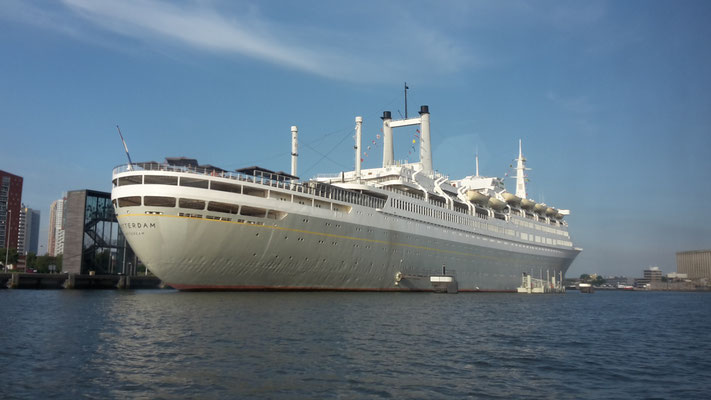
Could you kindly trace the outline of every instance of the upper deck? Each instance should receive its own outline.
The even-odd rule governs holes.
[[[251,174],[227,171],[212,167],[192,167],[153,163],[140,163],[118,166],[113,171],[113,188],[138,188],[133,185],[174,186],[170,197],[128,195],[126,191],[114,197],[114,204],[118,207],[141,205],[163,207],[177,207],[190,210],[189,216],[213,219],[226,219],[218,213],[227,213],[278,219],[282,211],[269,207],[257,209],[240,204],[236,200],[230,203],[217,197],[226,193],[238,194],[266,199],[274,199],[302,205],[308,205],[318,209],[349,213],[353,206],[363,206],[399,218],[466,232],[472,232],[544,245],[572,247],[566,227],[558,221],[539,221],[528,219],[514,212],[506,213],[496,212],[493,218],[476,205],[459,202],[447,202],[433,193],[426,201],[420,193],[402,190],[396,185],[352,185],[348,188],[338,186],[336,182],[328,183],[316,181],[300,182],[288,175],[257,168],[250,170]],[[190,194],[201,193],[198,197]]]

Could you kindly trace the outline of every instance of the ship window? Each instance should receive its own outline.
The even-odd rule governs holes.
[[[264,189],[253,188],[245,186],[243,189],[244,190],[243,194],[253,196],[265,198],[267,193]]]
[[[147,206],[172,207],[175,207],[176,199],[172,197],[154,196],[144,196],[144,205]]]
[[[139,196],[132,196],[128,197],[119,198],[118,203],[119,207],[140,206],[141,204],[141,197]]]
[[[318,200],[314,200],[314,206],[317,208],[331,209],[331,205],[330,203]]]
[[[219,202],[212,201],[208,203],[208,211],[221,212],[225,213],[238,214],[239,210],[239,206],[237,205]]]
[[[251,216],[264,218],[268,210],[256,207],[242,206],[240,212],[241,215],[247,216]]]
[[[221,182],[217,181],[212,181],[211,184],[211,189],[221,191],[236,193],[241,193],[241,185],[234,184]]]
[[[200,200],[190,199],[181,198],[180,200],[179,198],[179,207],[181,208],[185,208],[199,210],[204,210],[205,206],[205,201]]]
[[[112,180],[113,187],[119,186],[118,185],[118,179],[113,179],[115,180]]]
[[[207,189],[208,187],[208,182],[207,180],[192,178],[185,177],[181,177],[180,182],[180,186],[192,187],[199,188]]]
[[[149,175],[148,175],[144,176],[144,184],[156,184],[171,185],[178,186],[178,177],[174,176]]]
[[[121,177],[118,180],[118,185],[121,186],[129,185],[142,184],[142,175],[129,175],[131,176]]]

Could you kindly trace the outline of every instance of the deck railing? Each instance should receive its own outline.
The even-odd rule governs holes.
[[[211,168],[187,167],[153,163],[141,163],[129,165],[116,166],[113,171],[114,175],[125,172],[138,171],[157,171],[191,173],[213,177],[218,177],[253,183],[312,195],[323,198],[374,208],[382,208],[385,204],[385,199],[357,192],[318,182],[311,182],[303,183],[295,181],[290,177],[264,171],[257,171],[252,175],[236,172],[216,170]]]

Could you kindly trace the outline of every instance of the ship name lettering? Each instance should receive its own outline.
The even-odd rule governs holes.
[[[153,223],[124,223],[123,222],[122,227],[127,229],[156,228],[156,223],[152,222]]]

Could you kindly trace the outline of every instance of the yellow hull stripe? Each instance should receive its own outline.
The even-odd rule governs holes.
[[[175,218],[179,218],[207,222],[218,222],[242,225],[258,228],[266,228],[276,230],[300,233],[335,238],[346,239],[365,242],[397,246],[436,252],[466,256],[484,258],[494,260],[501,260],[501,257],[496,257],[458,251],[433,248],[424,246],[420,246],[403,243],[391,242],[373,239],[363,238],[319,232],[296,229],[283,227],[255,224],[245,222],[217,220],[202,218],[173,215],[157,214],[124,214],[116,216],[117,218],[134,217],[152,217]]]

